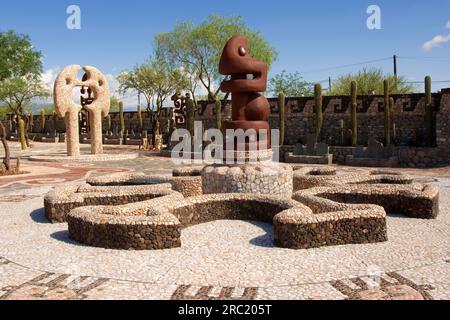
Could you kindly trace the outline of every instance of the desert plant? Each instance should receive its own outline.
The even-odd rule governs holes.
[[[222,105],[221,101],[217,99],[215,102],[215,122],[216,128],[220,130],[222,125],[221,116],[221,110]]]
[[[125,122],[124,118],[123,103],[121,102],[119,102],[119,112],[120,126],[120,130],[122,133],[123,135],[125,132]]]
[[[345,128],[344,127],[344,121],[342,118],[339,122],[339,142],[341,146],[343,146],[345,142],[344,133]]]
[[[30,112],[29,117],[29,132],[32,133],[33,131],[34,121],[34,117],[32,112]]]
[[[278,96],[279,119],[280,141],[279,140],[280,145],[284,145],[285,131],[285,94],[281,91]]]
[[[186,112],[187,120],[186,118],[187,129],[190,133],[191,137],[195,136],[194,135],[194,129],[195,115],[195,111],[194,100],[189,97],[186,97],[185,104],[186,108]]]
[[[46,110],[42,109],[40,111],[40,119],[41,133],[45,133],[45,124],[46,120],[45,111]]]
[[[20,138],[21,148],[22,150],[26,150],[27,146],[25,134],[25,123],[23,119],[21,118],[20,117],[19,124],[19,128]]]
[[[139,104],[137,107],[137,116],[139,132],[142,133],[143,127],[143,123],[141,107]]]
[[[111,120],[111,116],[109,113],[106,117],[107,125],[107,132],[111,132],[112,123]]]
[[[19,174],[20,172],[20,157],[17,157],[16,160],[16,165],[14,171],[15,174]]]
[[[56,138],[57,132],[57,121],[58,117],[56,111],[53,111],[52,119],[53,123],[53,131]]]
[[[387,146],[391,144],[390,129],[390,113],[392,109],[394,104],[393,100],[394,99],[389,97],[389,82],[386,78],[384,81],[384,137],[385,145]]]
[[[320,136],[323,124],[322,93],[322,88],[321,86],[318,82],[314,87],[315,108],[316,122],[316,132],[315,130],[317,142],[318,141],[320,140]]]
[[[2,122],[0,120],[0,140],[2,143],[4,150],[4,157],[2,162],[6,172],[9,172],[10,170],[10,152],[8,144],[6,137],[6,129]]]
[[[426,127],[428,143],[429,147],[434,145],[434,124],[433,115],[432,102],[431,85],[432,81],[430,76],[426,76],[425,79],[425,101],[426,123]]]
[[[351,84],[351,136],[351,142],[353,146],[357,145],[357,85],[356,81],[352,81]]]

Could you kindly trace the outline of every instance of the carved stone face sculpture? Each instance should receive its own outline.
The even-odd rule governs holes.
[[[93,97],[93,101],[84,107],[89,112],[89,116],[91,132],[91,154],[100,154],[103,152],[102,141],[102,133],[101,118],[109,113],[110,105],[110,98],[108,82],[105,77],[97,68],[89,66],[83,67],[85,74],[82,80],[77,79],[77,74],[82,67],[78,65],[70,65],[62,70],[56,79],[54,89],[54,101],[56,110],[59,116],[65,118],[67,139],[67,148],[69,156],[80,156],[79,145],[79,138],[78,133],[79,129],[78,118],[78,114],[82,108],[82,106],[73,102],[72,92],[75,87],[87,87],[91,92]]]
[[[221,91],[228,93],[232,93],[232,121],[226,121],[223,125],[224,129],[242,129],[245,131],[249,129],[254,129],[257,133],[261,130],[267,130],[267,139],[263,144],[258,140],[256,149],[259,150],[270,148],[270,128],[267,121],[270,113],[270,107],[266,98],[259,93],[266,90],[267,86],[268,67],[266,63],[257,60],[250,56],[248,47],[247,38],[244,36],[235,36],[229,40],[225,46],[220,60],[219,71],[222,75],[229,75],[230,79],[222,82],[221,87]],[[246,142],[246,150],[248,150],[250,142]]]

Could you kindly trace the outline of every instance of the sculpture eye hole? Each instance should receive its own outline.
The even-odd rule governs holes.
[[[247,53],[246,49],[243,47],[239,47],[239,50],[238,51],[240,56],[245,56]]]

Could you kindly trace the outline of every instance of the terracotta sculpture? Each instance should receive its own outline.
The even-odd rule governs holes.
[[[73,103],[72,93],[74,87],[87,87],[93,96],[87,100],[82,98],[82,102],[89,114],[91,133],[91,154],[100,154],[103,152],[102,139],[102,129],[101,118],[109,113],[110,105],[110,99],[108,83],[105,77],[99,70],[94,67],[87,66],[83,68],[85,75],[81,81],[77,77],[77,73],[82,68],[78,65],[70,65],[62,70],[56,79],[54,89],[54,98],[55,108],[59,116],[65,118],[67,149],[68,156],[73,156],[75,157],[80,155],[79,138],[79,124],[78,115],[83,106]]]
[[[246,130],[253,129],[258,133],[262,130],[266,130],[267,134],[263,139],[254,142],[246,141],[245,146],[245,150],[249,150],[250,145],[255,142],[256,148],[251,150],[259,150],[270,149],[270,127],[267,121],[270,113],[269,101],[259,93],[266,91],[267,86],[268,68],[267,64],[253,58],[249,54],[247,38],[244,36],[234,36],[229,40],[225,46],[220,60],[219,71],[222,75],[226,75],[230,76],[230,80],[223,81],[220,88],[224,93],[232,93],[232,121],[225,121],[223,124],[223,130],[231,129],[235,130],[240,129]]]

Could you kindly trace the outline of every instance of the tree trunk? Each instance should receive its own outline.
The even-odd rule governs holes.
[[[3,165],[4,165],[6,170],[9,171],[10,171],[10,152],[6,137],[6,130],[2,122],[0,120],[0,139],[3,145],[4,151],[5,149],[5,155],[3,161]]]

